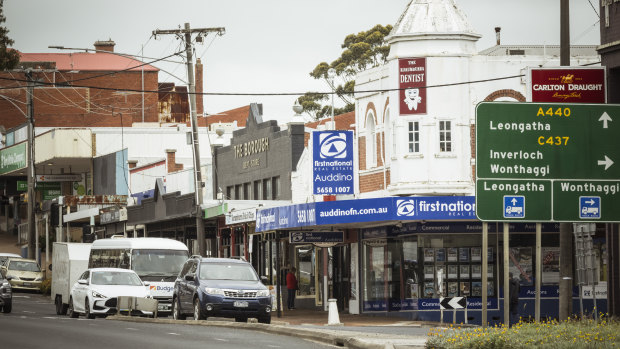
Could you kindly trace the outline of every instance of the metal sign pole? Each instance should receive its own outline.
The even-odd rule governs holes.
[[[541,290],[542,266],[542,256],[541,239],[542,223],[536,223],[536,275],[535,279],[536,281],[535,288],[536,286],[535,305],[535,321],[540,323],[540,312]]]
[[[509,316],[510,316],[509,309],[509,246],[509,223],[503,223],[503,253],[504,275],[504,289],[503,293],[504,299],[504,325],[508,328],[510,323]]]
[[[488,223],[483,221],[482,226],[482,289],[482,327],[487,327],[487,310],[488,288],[488,229]],[[467,321],[467,315],[465,311],[466,317]]]

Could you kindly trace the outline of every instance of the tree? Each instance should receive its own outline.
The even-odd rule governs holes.
[[[378,24],[369,30],[346,36],[341,47],[343,51],[340,57],[329,64],[325,62],[319,63],[309,75],[316,79],[324,79],[337,96],[344,104],[343,108],[334,108],[334,115],[349,112],[354,110],[353,94],[355,86],[355,76],[362,71],[379,66],[387,61],[387,57],[389,53],[390,46],[386,44],[385,39],[392,29],[391,25],[382,26]],[[329,96],[325,94],[308,92],[298,100],[306,113],[317,120],[331,114],[331,105],[322,105],[321,102],[329,100]],[[328,76],[328,72],[331,67],[335,70],[336,76],[331,82]]]
[[[20,57],[18,51],[7,47],[13,45],[14,41],[8,37],[9,30],[4,26],[0,25],[0,70],[9,70],[15,68],[19,62]],[[6,19],[3,13],[3,1],[5,0],[0,0],[0,24],[4,23]]]

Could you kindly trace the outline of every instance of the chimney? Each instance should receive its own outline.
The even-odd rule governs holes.
[[[167,153],[166,160],[167,169],[167,173],[170,173],[179,171],[183,170],[183,164],[176,164],[176,160],[175,156],[176,152],[176,149],[166,149],[165,152]]]
[[[131,169],[136,168],[138,161],[139,160],[129,160],[127,161],[129,169]]]
[[[94,46],[97,51],[101,51],[114,52],[114,50],[115,42],[110,39],[107,41],[95,41]]]
[[[195,66],[195,81],[196,103],[196,112],[199,117],[203,115],[204,111],[204,105],[202,91],[203,93],[203,66],[199,57],[197,59]]]
[[[501,43],[500,37],[501,27],[495,27],[496,37],[496,44],[498,47]]]

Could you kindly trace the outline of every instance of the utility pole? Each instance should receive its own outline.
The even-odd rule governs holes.
[[[25,75],[28,81],[26,97],[27,97],[28,133],[27,137],[28,149],[27,182],[28,188],[27,192],[28,198],[27,212],[28,226],[28,258],[36,259],[35,250],[36,231],[35,222],[35,190],[34,185],[35,185],[34,132],[34,105],[33,101],[34,87],[34,81],[31,69],[25,71]]]
[[[194,166],[196,203],[195,211],[197,236],[199,253],[202,256],[206,256],[204,224],[202,217],[203,189],[204,184],[202,180],[199,146],[196,106],[195,84],[193,67],[192,42],[192,34],[198,34],[199,37],[204,36],[210,32],[215,32],[219,35],[223,35],[226,29],[222,27],[214,28],[203,28],[191,29],[189,23],[185,23],[184,29],[162,30],[157,30],[153,31],[153,35],[171,34],[175,35],[185,42],[186,54],[186,60],[188,76],[188,82],[190,105],[190,114],[192,129],[192,142],[193,146]]]
[[[560,223],[560,264],[559,297],[559,320],[566,320],[572,313],[572,299],[573,277],[573,248],[572,225],[569,223]],[[560,31],[560,66],[570,66],[569,8],[569,0],[560,0]]]

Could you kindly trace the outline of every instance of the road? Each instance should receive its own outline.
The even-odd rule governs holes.
[[[201,326],[178,324],[165,324],[113,321],[100,318],[89,320],[82,317],[75,319],[56,315],[53,302],[48,297],[37,294],[15,292],[13,302],[13,311],[9,314],[0,313],[0,347],[5,348],[86,348],[92,349],[127,348],[197,348],[294,348],[298,349],[313,348],[332,348],[334,347],[293,337],[233,328]]]

